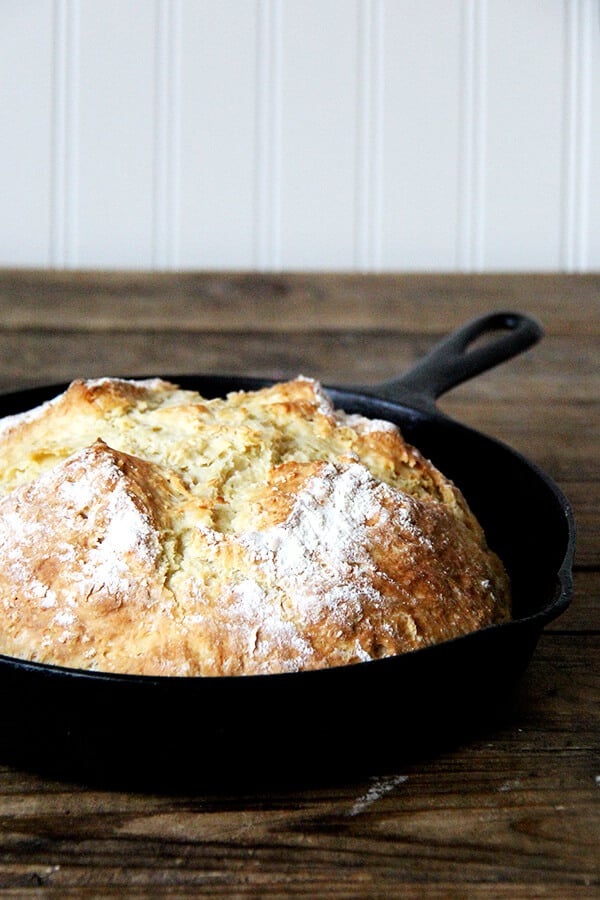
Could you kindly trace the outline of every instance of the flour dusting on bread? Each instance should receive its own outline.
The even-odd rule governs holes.
[[[77,668],[151,675],[225,675],[268,674],[351,664],[405,652],[463,634],[510,616],[510,590],[507,575],[458,489],[404,439],[394,424],[338,410],[318,382],[303,378],[211,400],[160,379],[138,381],[108,378],[74,382],[63,394],[34,410],[0,420],[0,653]]]

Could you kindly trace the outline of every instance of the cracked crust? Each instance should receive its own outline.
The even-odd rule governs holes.
[[[152,675],[233,675],[293,671],[353,663],[400,653],[469,632],[509,616],[509,578],[457,488],[403,439],[396,426],[335,410],[325,392],[311,379],[300,378],[254,392],[240,392],[212,401],[158,379],[137,382],[114,379],[74,382],[63,395],[37,409],[0,422],[0,653],[78,668]]]

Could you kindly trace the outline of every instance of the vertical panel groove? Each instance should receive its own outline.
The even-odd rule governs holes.
[[[595,20],[597,25],[598,8],[594,11],[594,0],[582,0],[581,46],[580,53],[582,70],[581,81],[581,98],[579,111],[581,142],[579,189],[580,215],[579,222],[579,246],[577,262],[577,268],[582,271],[589,269],[589,229],[590,209],[589,198],[591,186],[590,182],[591,172],[591,131],[592,115],[593,25]]]
[[[371,69],[372,39],[371,32],[372,0],[363,0],[358,7],[357,49],[358,61],[357,68],[356,99],[357,112],[356,119],[355,198],[354,268],[367,272],[369,265],[369,206],[370,106],[372,85],[371,80]]]
[[[70,0],[69,35],[67,113],[67,186],[66,264],[73,268],[79,265],[78,240],[78,215],[79,153],[79,127],[80,39],[80,0]]]
[[[155,91],[154,106],[154,149],[152,263],[154,268],[166,268],[168,165],[168,131],[167,127],[168,109],[168,52],[169,48],[168,35],[170,17],[168,0],[155,0],[155,47],[154,70]]]
[[[461,125],[458,182],[459,195],[458,200],[457,267],[463,271],[469,271],[471,264],[472,198],[472,164],[473,98],[474,16],[472,3],[467,0],[463,0],[461,7],[462,20],[461,25],[462,57],[460,111]]]
[[[52,160],[50,263],[53,267],[60,268],[77,265],[76,238],[77,225],[76,220],[77,141],[78,71],[79,58],[78,49],[79,15],[78,0],[55,0],[53,14],[53,58]]]
[[[374,14],[374,61],[373,72],[374,88],[373,107],[374,115],[373,128],[374,140],[372,174],[372,216],[371,261],[373,270],[380,271],[382,266],[383,242],[383,186],[384,120],[385,61],[384,54],[385,9],[383,0],[375,0],[376,4]]]
[[[462,271],[481,271],[484,266],[485,183],[486,93],[486,62],[487,0],[462,0],[462,22],[463,66],[461,74],[461,146],[459,179],[457,268]]]
[[[562,268],[569,272],[584,270],[587,264],[587,230],[589,210],[588,199],[590,164],[590,146],[592,27],[592,0],[565,1],[565,86],[564,139]]]
[[[281,148],[282,89],[282,15],[281,0],[272,0],[272,17],[271,40],[272,46],[271,59],[271,126],[269,131],[271,147],[271,194],[270,207],[271,229],[271,267],[275,269],[281,269],[281,167],[282,163]]]
[[[268,249],[268,235],[266,209],[266,199],[268,179],[268,168],[267,123],[268,111],[267,107],[268,95],[267,89],[269,72],[267,54],[269,42],[268,0],[257,0],[257,25],[255,90],[256,96],[256,130],[255,195],[254,253],[256,266],[259,270],[265,266]]]
[[[64,199],[65,195],[65,168],[66,66],[66,0],[55,0],[53,14],[53,46],[54,50],[53,67],[52,150],[51,222],[50,251],[50,261],[53,266],[60,267],[64,265],[65,223]]]
[[[358,62],[357,71],[357,125],[355,254],[354,267],[360,271],[374,271],[381,267],[383,115],[383,40],[384,16],[382,0],[364,0],[359,6]]]
[[[172,268],[177,268],[180,263],[180,212],[181,190],[180,180],[181,162],[181,138],[182,66],[182,15],[181,0],[172,0],[172,13],[171,17],[172,29],[171,41],[170,96],[170,117],[169,122],[170,144],[170,195],[171,199],[169,223],[169,261]]]
[[[462,271],[482,271],[484,263],[485,179],[486,93],[486,50],[487,0],[463,0],[462,51],[463,66],[461,74],[461,151],[459,155],[461,166],[458,181],[459,186],[457,268]]]
[[[281,35],[281,0],[258,0],[256,91],[256,183],[255,258],[257,269],[279,269],[281,264]]]
[[[487,117],[487,0],[479,0],[476,6],[477,12],[475,35],[475,87],[474,94],[475,104],[474,109],[475,119],[473,160],[474,164],[474,211],[473,264],[475,271],[484,271],[485,263],[484,231],[485,227],[486,205],[485,147],[486,143]]]
[[[155,77],[155,121],[153,239],[152,257],[154,268],[171,269],[176,267],[178,259],[178,234],[177,230],[179,202],[178,178],[180,126],[179,110],[180,106],[180,35],[181,13],[179,0],[158,0],[156,20]]]
[[[578,63],[576,50],[577,40],[578,3],[565,0],[564,7],[565,24],[563,137],[564,147],[563,153],[562,194],[562,267],[567,271],[572,271],[574,267],[575,211],[574,203],[576,178],[575,176],[577,144],[577,127],[576,106]]]

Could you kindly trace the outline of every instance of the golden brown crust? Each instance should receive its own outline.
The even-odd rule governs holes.
[[[29,659],[103,671],[177,675],[227,675],[291,671],[347,664],[399,653],[465,633],[509,616],[509,580],[459,491],[390,425],[336,411],[317,383],[303,378],[213,401],[160,380],[133,382],[111,379],[76,383],[45,407],[0,422],[0,652]]]

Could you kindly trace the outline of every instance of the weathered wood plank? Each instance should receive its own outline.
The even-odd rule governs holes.
[[[512,704],[470,733],[415,757],[402,757],[391,774],[264,791],[157,794],[92,789],[0,765],[0,889],[5,896],[114,896],[151,894],[159,889],[171,896],[285,896],[362,897],[381,894],[451,897],[597,896],[600,891],[600,668],[600,461],[597,454],[600,431],[600,276],[388,276],[90,273],[0,272],[0,389],[108,374],[226,372],[284,378],[303,372],[327,383],[378,383],[407,370],[440,336],[478,313],[505,307],[528,311],[543,320],[547,338],[526,354],[452,391],[439,402],[442,409],[460,420],[507,442],[554,476],[572,502],[579,529],[574,597],[570,609],[545,630]],[[367,712],[358,710],[358,724],[365,724]]]
[[[79,813],[74,803],[60,804],[66,812],[57,814],[50,828],[41,816],[22,815],[16,823],[17,853],[8,852],[0,870],[0,887],[21,887],[36,869],[45,877],[43,883],[56,889],[74,887],[102,890],[106,887],[189,887],[276,890],[277,886],[321,896],[350,890],[355,897],[386,886],[440,881],[455,885],[488,882],[543,884],[598,884],[598,869],[592,854],[598,838],[599,812],[591,790],[547,778],[548,761],[538,756],[532,761],[538,770],[502,772],[495,779],[476,777],[476,773],[408,770],[408,774],[364,783],[326,797],[295,795],[293,805],[278,806],[277,797],[216,804],[176,804],[154,811],[119,810],[110,813],[103,809],[103,798],[90,798],[96,812]],[[461,778],[470,786],[466,792],[458,785]],[[578,817],[577,808],[587,813]]]
[[[321,379],[324,383],[374,385],[397,378],[422,359],[434,343],[434,338],[422,334],[402,335],[393,332],[357,333],[351,331],[278,333],[149,333],[144,331],[92,333],[32,330],[23,332],[0,331],[0,389],[9,389],[35,382],[49,382],[111,374],[170,373],[223,373],[278,378],[293,377],[300,373]],[[531,407],[562,401],[570,403],[598,403],[600,395],[600,338],[585,335],[579,338],[549,337],[530,351],[458,387],[442,401],[491,403],[526,400]]]
[[[167,891],[275,895],[280,891],[328,896],[364,896],[370,892],[428,883],[453,892],[481,884],[563,887],[600,884],[597,849],[600,832],[597,741],[600,673],[595,665],[598,638],[567,639],[565,635],[543,636],[513,709],[479,735],[441,753],[400,761],[396,773],[351,782],[259,792],[169,796],[79,788],[10,769],[0,769],[0,888],[11,891],[41,885],[62,892],[79,889],[99,892],[160,887]]]
[[[183,809],[164,814],[156,824],[149,818],[114,822],[111,834],[86,839],[72,836],[67,828],[52,836],[52,852],[40,852],[40,869],[47,869],[46,884],[57,889],[74,886],[99,891],[106,885],[139,890],[159,884],[163,890],[174,886],[232,893],[258,891],[260,895],[287,896],[380,896],[384,888],[396,892],[400,885],[434,884],[439,880],[456,888],[482,882],[539,885],[598,885],[598,872],[589,854],[598,838],[597,810],[590,802],[586,818],[578,818],[572,806],[541,800],[531,804],[536,791],[516,791],[509,805],[492,803],[484,796],[472,801],[459,821],[453,811],[462,800],[458,791],[448,791],[445,806],[433,810],[412,798],[420,789],[418,778],[412,786],[410,782],[380,805],[380,813],[352,814],[352,802],[332,804],[326,815],[304,808],[271,814],[236,809],[212,814],[210,826],[202,824],[209,816]],[[392,807],[389,800],[408,804],[401,811]],[[15,875],[9,871],[4,873],[5,882]],[[370,790],[382,789],[376,782]],[[432,790],[427,781],[422,788]]]
[[[577,538],[575,559],[578,566],[589,568],[600,568],[600,483],[594,482],[567,481],[560,484],[572,506],[577,526]]]
[[[321,895],[365,896],[386,887],[394,891],[399,885],[442,884],[455,888],[478,883],[588,885],[598,884],[597,846],[600,818],[589,755],[578,751],[565,754],[529,752],[526,767],[519,760],[517,740],[511,757],[504,749],[486,756],[484,743],[475,747],[483,764],[478,770],[468,765],[474,749],[459,749],[438,760],[418,762],[403,766],[398,774],[323,790],[313,789],[282,794],[170,799],[149,796],[141,803],[133,796],[81,791],[76,803],[71,792],[48,794],[46,809],[40,810],[35,793],[12,796],[12,815],[3,818],[0,887],[19,887],[37,870],[46,885],[59,889],[145,888],[159,883],[163,889],[182,888],[238,893],[253,889],[276,895],[278,890]]]
[[[440,406],[455,419],[505,443],[539,466],[556,481],[565,482],[570,480],[593,481],[600,477],[600,456],[598,449],[600,442],[600,403],[552,401],[550,415],[547,405],[529,401],[499,400],[484,404],[471,400],[463,400],[453,396],[443,400]]]
[[[173,273],[111,272],[83,272],[0,269],[0,313],[5,328],[83,328],[87,330],[136,329],[186,331],[190,329],[223,331],[332,330],[341,326],[358,330],[390,328],[408,333],[416,332],[443,333],[475,315],[500,309],[512,309],[536,315],[550,332],[568,334],[583,330],[600,334],[600,275],[489,275],[405,274],[361,275],[293,273],[273,274],[201,272]]]
[[[586,632],[600,634],[600,571],[595,570],[589,571],[575,569],[574,578],[574,586],[572,602],[568,610],[560,617],[548,626],[548,631]]]

